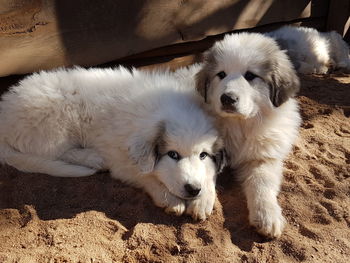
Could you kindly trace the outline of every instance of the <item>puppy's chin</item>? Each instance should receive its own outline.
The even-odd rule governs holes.
[[[242,113],[235,109],[228,109],[223,107],[217,112],[221,117],[228,118],[244,119],[248,119],[250,117],[245,114]]]
[[[172,190],[168,188],[169,192],[175,196],[181,199],[186,200],[194,200],[198,198],[200,198],[201,194],[200,192],[197,196],[193,197],[188,195],[184,192],[176,193],[178,192],[172,191]]]
[[[198,196],[192,197],[187,196],[183,197],[178,197],[185,200],[190,200],[188,201],[193,200],[200,198],[201,195],[199,194]]]

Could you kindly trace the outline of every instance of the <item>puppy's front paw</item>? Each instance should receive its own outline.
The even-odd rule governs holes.
[[[92,152],[94,153],[89,154],[86,158],[86,163],[88,166],[97,170],[101,170],[106,169],[106,167],[104,161],[102,157],[96,153]]]
[[[159,207],[164,208],[166,213],[169,213],[174,214],[178,216],[182,215],[185,211],[186,207],[185,200],[179,198],[170,193],[167,189],[163,188],[162,191],[156,192],[158,191],[152,192],[150,194],[155,204]]]
[[[156,178],[152,177],[145,177],[147,178],[143,178],[143,182],[144,188],[149,195],[150,195],[153,200],[154,204],[157,206],[165,209],[165,212],[170,213],[177,215],[181,215],[185,212],[186,206],[185,200],[179,198],[174,195],[166,188],[164,184],[160,183]]]
[[[166,198],[164,208],[165,206],[165,212],[167,213],[174,214],[178,216],[182,215],[185,211],[186,207],[185,200],[178,198],[175,196],[169,193],[169,194]]]
[[[249,212],[249,218],[250,224],[254,226],[260,234],[267,236],[267,237],[276,238],[280,237],[283,231],[285,223],[285,220],[282,214],[280,206],[276,203],[277,204],[271,203],[264,203],[259,207]]]
[[[327,74],[329,70],[329,69],[328,67],[324,65],[320,65],[319,67],[316,67],[315,73],[318,74]]]
[[[216,195],[215,189],[211,189],[210,191],[204,192],[203,192],[199,198],[192,200],[188,201],[187,204],[186,214],[191,215],[193,219],[203,221],[209,216],[211,215],[214,206]]]

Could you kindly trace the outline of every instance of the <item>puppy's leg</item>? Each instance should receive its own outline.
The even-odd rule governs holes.
[[[327,74],[330,68],[327,66],[329,65],[331,68],[332,63],[333,64],[330,60],[329,63],[327,63],[327,65],[322,63],[317,64],[316,68],[315,66],[315,72],[313,73],[320,74]]]
[[[332,57],[335,62],[336,69],[337,68],[339,68],[345,70],[346,74],[350,72],[350,60],[349,47],[340,34],[334,31],[330,31],[332,32],[324,33],[330,41],[331,47],[331,53]]]
[[[161,183],[155,178],[151,176],[144,176],[138,181],[138,185],[140,183],[146,192],[150,195],[154,202],[156,206],[160,207],[165,208],[165,212],[174,214],[179,216],[183,214],[186,208],[185,204],[185,200],[179,198],[170,193],[168,189]]]
[[[247,165],[241,172],[240,174],[245,179],[243,183],[244,190],[247,200],[250,224],[256,227],[259,233],[271,237],[279,237],[282,233],[284,227],[285,221],[284,217],[282,216],[282,212],[277,200],[277,196],[280,188],[282,177],[282,162],[279,160],[273,160],[268,162],[264,162],[256,165],[252,164]]]
[[[63,154],[60,158],[62,160],[70,163],[84,166],[92,168],[96,170],[101,170],[105,169],[104,161],[102,157],[94,150],[90,148],[72,148],[74,149],[70,149]]]
[[[306,74],[310,74],[317,73],[316,70],[316,65],[312,65],[308,63],[301,61],[299,61],[299,66],[297,70],[299,73]]]
[[[203,188],[202,189],[200,195],[200,197],[196,198],[197,199],[187,201],[187,203],[186,214],[187,214],[191,215],[193,219],[202,221],[206,219],[209,215],[211,215],[214,205],[216,197],[215,183],[215,179],[213,178],[209,178]]]
[[[53,176],[66,177],[77,177],[88,176],[93,174],[97,171],[87,167],[70,164],[63,161],[44,157],[32,154],[19,152],[8,145],[4,144],[0,144],[0,161],[8,164],[23,172],[40,173],[48,174]]]

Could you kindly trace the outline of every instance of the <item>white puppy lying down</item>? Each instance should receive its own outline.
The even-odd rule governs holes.
[[[92,175],[99,169],[109,169],[113,177],[142,188],[151,196],[157,206],[165,207],[167,212],[173,212],[179,215],[186,212],[196,219],[204,219],[211,213],[215,199],[215,176],[222,157],[221,142],[210,118],[203,113],[194,95],[193,88],[186,79],[177,79],[169,73],[130,71],[121,67],[116,69],[89,69],[77,68],[69,70],[61,69],[50,72],[41,72],[27,77],[3,95],[0,104],[0,161],[13,166],[21,171],[45,173],[56,176],[76,177]]]
[[[273,39],[260,34],[248,33],[227,35],[222,41],[216,42],[212,48],[205,53],[205,60],[203,64],[190,67],[187,71],[183,69],[177,71],[177,75],[197,80],[197,88],[207,104],[208,111],[216,118],[218,127],[224,140],[225,148],[227,152],[230,166],[234,169],[242,182],[248,205],[250,223],[257,228],[260,233],[272,237],[279,237],[283,230],[285,220],[277,200],[282,178],[283,160],[290,151],[298,133],[298,128],[301,121],[296,100],[292,98],[299,89],[299,81],[291,63],[285,53],[279,49],[278,45]]]
[[[276,30],[265,34],[272,37],[277,41],[281,48],[286,50],[297,71],[304,74],[310,74],[314,73],[321,74],[325,74],[333,69],[340,69],[350,73],[350,60],[349,47],[346,42],[342,39],[341,35],[334,31],[322,33],[312,28],[302,27],[284,26]]]

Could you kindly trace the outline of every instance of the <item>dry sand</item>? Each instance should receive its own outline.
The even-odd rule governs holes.
[[[186,216],[178,217],[167,215],[160,209],[154,206],[148,196],[140,191],[112,179],[106,174],[98,174],[88,178],[66,179],[34,174],[25,174],[7,166],[0,167],[0,262],[180,262],[350,262],[350,75],[331,75],[302,77],[302,89],[298,97],[304,122],[300,131],[300,136],[293,151],[285,162],[284,181],[279,199],[288,223],[284,233],[279,240],[269,240],[257,234],[248,224],[245,199],[238,184],[234,180],[234,172],[228,171],[218,179],[218,197],[213,215],[205,222],[195,222]]]

